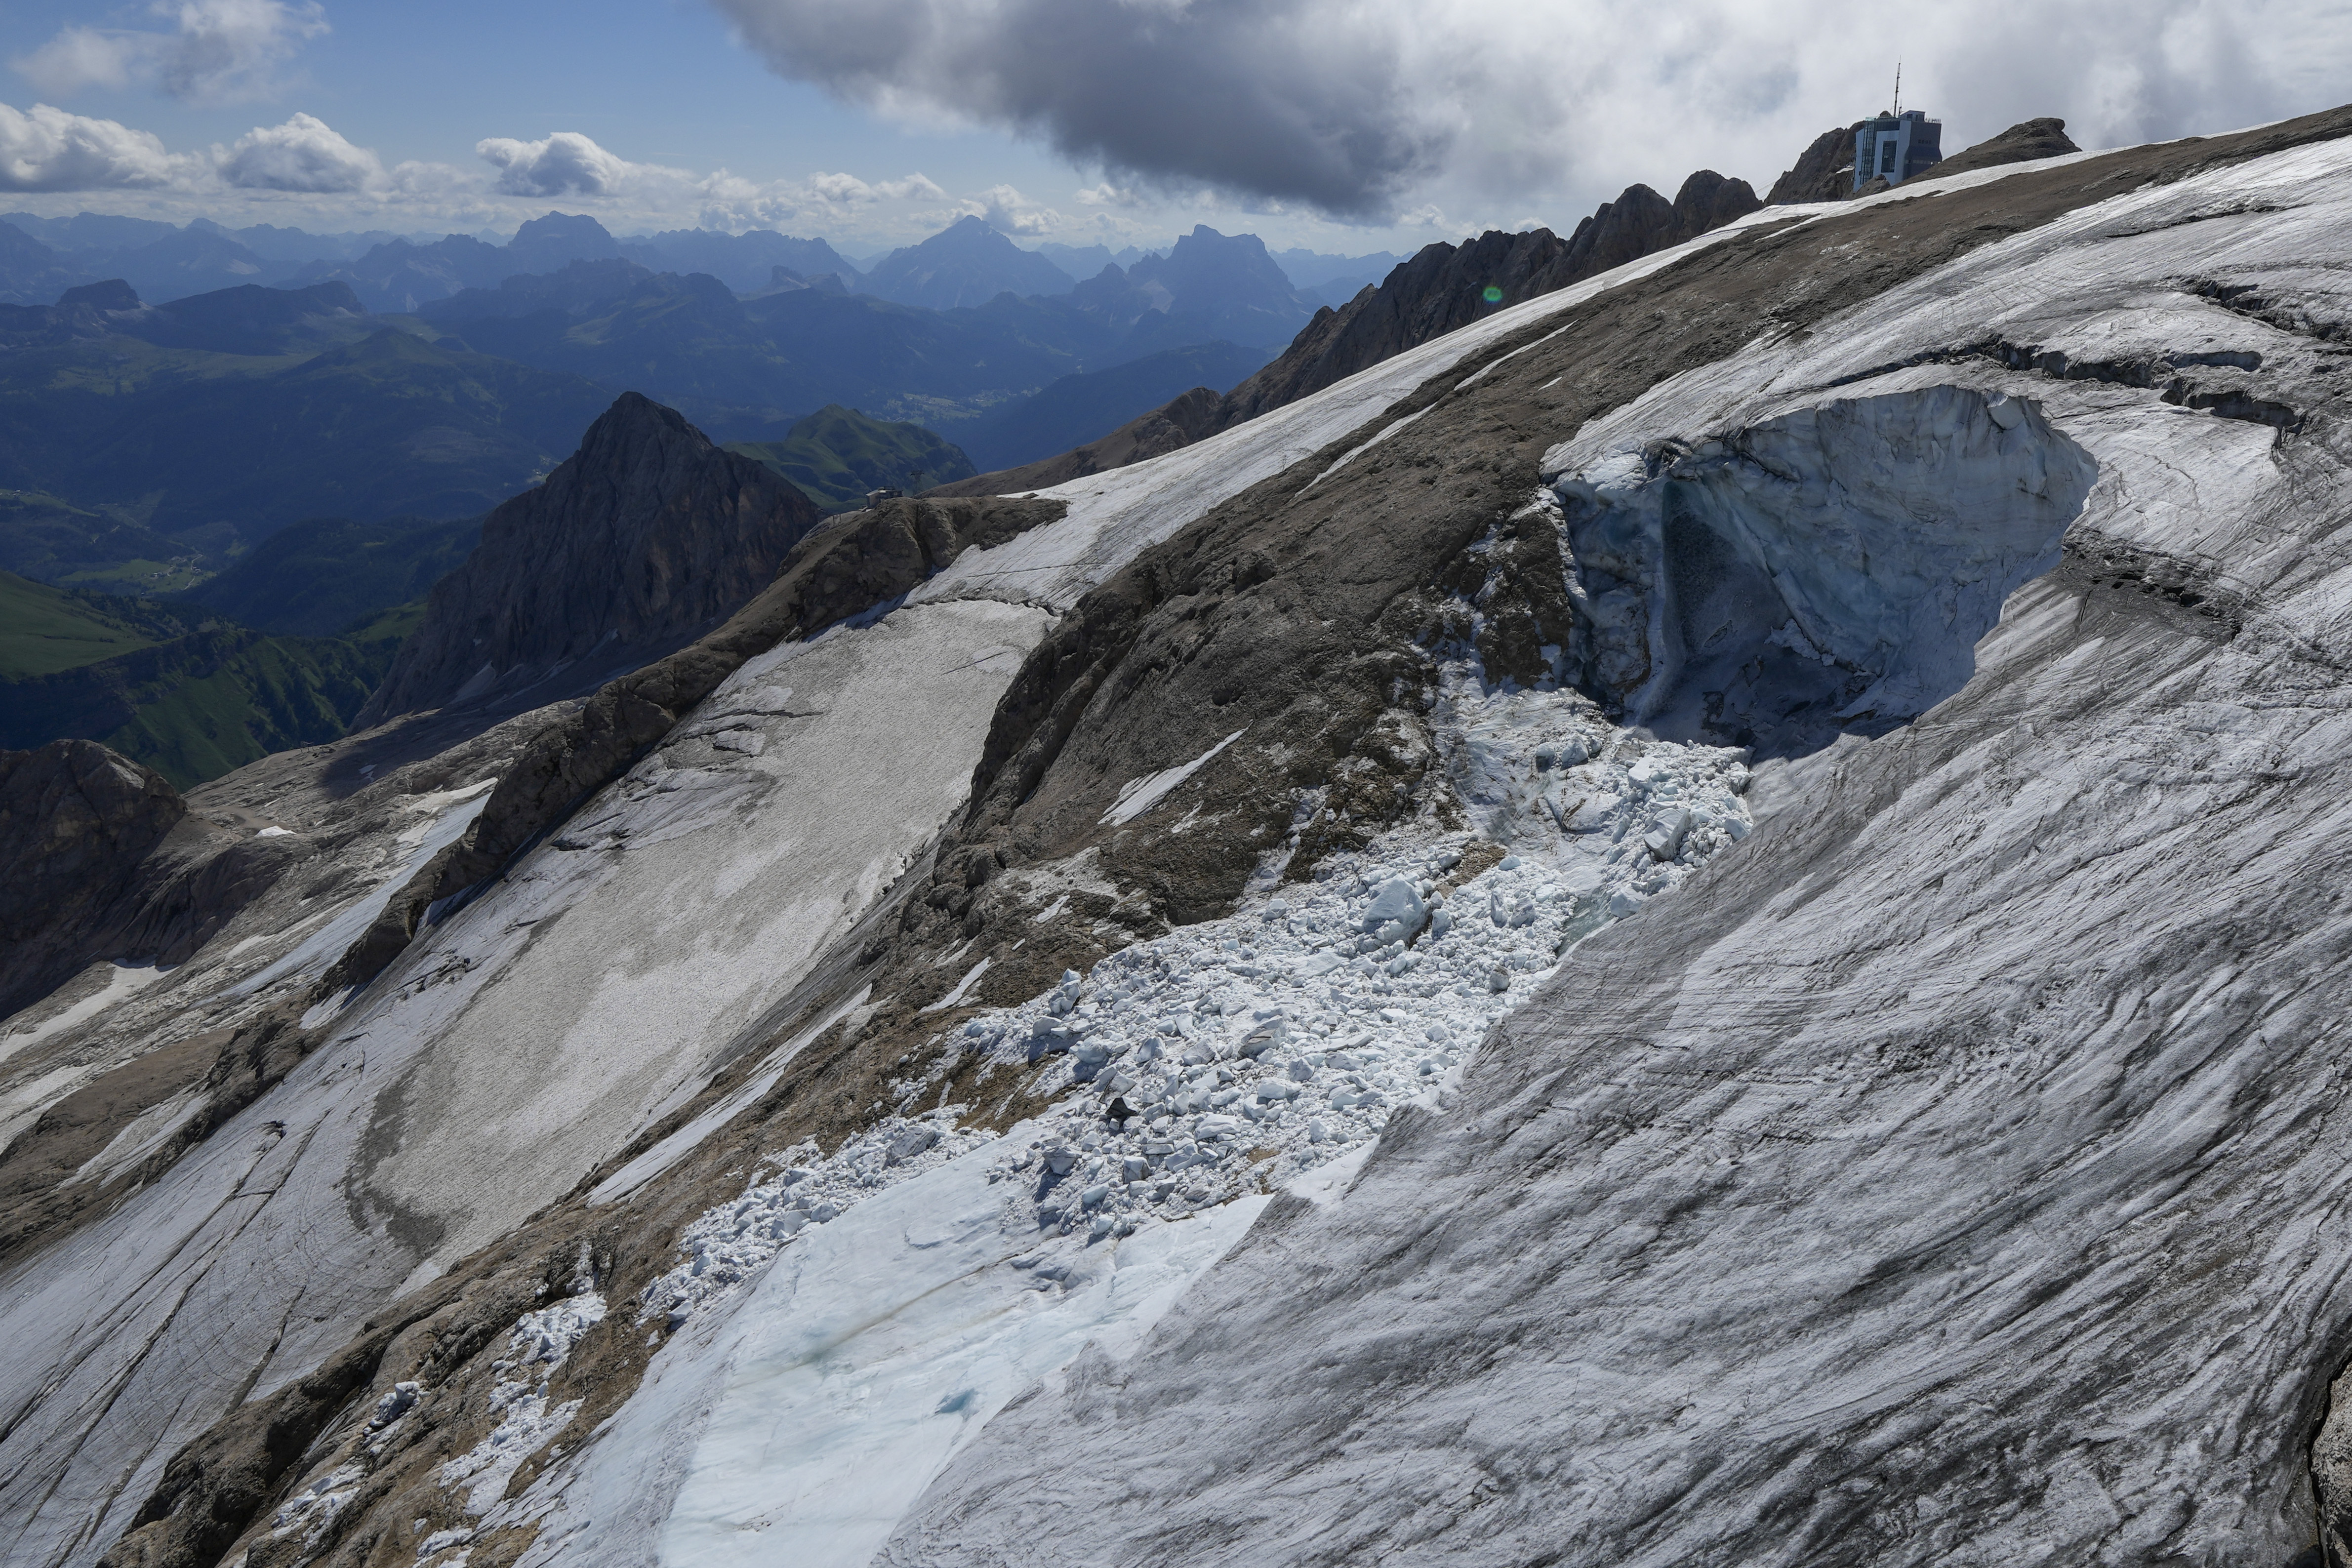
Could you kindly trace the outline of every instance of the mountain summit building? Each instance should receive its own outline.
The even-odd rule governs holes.
[[[1856,129],[1853,189],[1857,193],[1874,178],[1884,178],[1891,187],[1925,171],[1940,161],[1940,121],[1928,120],[1922,111],[1892,111],[1862,122]]]

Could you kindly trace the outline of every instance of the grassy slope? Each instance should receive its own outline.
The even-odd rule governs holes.
[[[338,739],[388,668],[398,637],[366,644],[338,638],[272,637],[238,632],[238,644],[205,662],[154,699],[137,707],[130,721],[100,737],[108,746],[160,771],[184,789],[273,752]]]
[[[68,592],[0,570],[0,678],[13,679],[55,673],[150,646],[182,633],[184,629],[154,607]]]
[[[136,595],[162,592],[183,587],[199,574],[200,551],[121,516],[89,511],[40,492],[0,490],[0,569],[40,581]]]
[[[783,441],[730,444],[728,449],[754,459],[783,476],[829,513],[853,508],[873,489],[886,487],[915,491],[974,475],[977,471],[961,450],[919,424],[877,421],[856,410],[831,405],[794,424]]]
[[[0,746],[24,748],[63,737],[92,737],[159,769],[184,789],[277,750],[332,740],[342,734],[423,614],[421,601],[374,610],[333,637],[276,636],[191,612],[191,608],[71,592],[0,572]]]

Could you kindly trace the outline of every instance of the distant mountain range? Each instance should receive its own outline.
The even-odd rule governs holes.
[[[873,266],[866,285],[883,298],[898,303],[945,309],[982,304],[1001,294],[1049,297],[1067,292],[1078,280],[1045,256],[1022,249],[980,217],[968,216],[918,245],[895,250]]]
[[[0,222],[0,746],[92,737],[187,786],[275,750],[334,738],[352,726],[419,624],[434,585],[464,565],[491,509],[529,497],[621,392],[635,429],[772,478],[805,520],[858,507],[873,489],[930,490],[1079,448],[1197,388],[1226,388],[1253,375],[1316,316],[1317,305],[1255,238],[1197,228],[1164,252],[1062,248],[1067,267],[972,219],[859,269],[823,239],[689,230],[619,240],[593,218],[551,212],[499,246],[478,236],[329,235],[99,216]],[[1192,439],[1191,425],[1164,420],[1102,463]],[[1188,393],[1213,414],[1217,393]]]

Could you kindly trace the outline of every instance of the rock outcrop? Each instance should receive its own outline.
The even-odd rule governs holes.
[[[2014,125],[1995,137],[1970,147],[1936,164],[1933,172],[1938,176],[2063,155],[2082,151],[2065,134],[2065,120],[2056,118],[2041,118]]]
[[[1827,130],[1809,143],[1793,166],[1777,179],[1764,199],[1767,205],[1802,204],[1847,199],[1852,193],[1854,139],[1863,123],[1858,121],[1850,126]]]
[[[619,671],[656,659],[711,629],[767,585],[792,549],[819,520],[814,504],[761,464],[718,448],[676,413],[633,392],[624,394],[587,432],[578,451],[539,486],[492,511],[473,556],[432,590],[425,620],[355,723],[361,729],[401,714],[455,704],[544,702],[593,689]]]
[[[1774,183],[1765,200],[1770,205],[1801,204],[1845,200],[1891,188],[1882,180],[1872,180],[1857,192],[1853,185],[1854,139],[1864,121],[1826,131],[1810,143],[1793,166]],[[2080,151],[2065,135],[2063,119],[2042,118],[2023,122],[1933,165],[1931,177],[2062,155]]]
[[[166,779],[90,740],[63,739],[27,751],[0,751],[0,1016],[6,1016],[45,993],[88,960],[79,953],[89,933],[125,892],[149,852],[187,815],[184,802]]]

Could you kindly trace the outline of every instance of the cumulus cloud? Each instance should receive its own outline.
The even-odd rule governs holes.
[[[228,147],[214,149],[215,163],[224,183],[235,188],[313,193],[353,193],[383,184],[387,174],[379,157],[372,151],[357,147],[316,117],[298,112],[278,127],[255,129]]]
[[[0,103],[0,191],[21,193],[151,189],[184,184],[200,171],[197,160],[170,153],[157,137],[114,121],[75,115],[45,104],[37,104],[26,112]]]
[[[1573,0],[1538,8],[1461,0],[709,0],[778,72],[893,115],[980,123],[1034,137],[1122,186],[1298,203],[1346,219],[1381,220],[1437,195],[1522,205],[1531,193],[1566,193],[1580,204],[1636,178],[1669,186],[1702,164],[1767,182],[1818,131],[1880,109],[1898,55],[1908,57],[1906,99],[1942,115],[1954,147],[2039,114],[2062,114],[2084,145],[2108,145],[2228,128],[2328,105],[2352,70],[2352,39],[2340,0],[1984,0],[1965,8],[1863,7],[1825,15],[1791,0],[1687,0],[1669,7]]]
[[[40,90],[61,98],[88,87],[121,88],[138,83],[191,103],[212,105],[272,96],[280,89],[277,74],[307,40],[329,31],[320,5],[308,0],[184,0],[152,5],[152,12],[176,24],[171,31],[68,27],[39,47],[11,61],[13,68]]]
[[[962,214],[982,217],[991,226],[1010,236],[1042,237],[1056,233],[1066,220],[1055,210],[1031,201],[1014,187],[1001,183],[959,203]]]
[[[504,193],[533,197],[551,197],[564,194],[616,195],[640,167],[604,149],[587,136],[574,132],[556,132],[533,142],[504,138],[488,138],[477,143],[476,153],[498,171],[497,188]]]
[[[701,202],[699,221],[707,226],[731,230],[805,223],[835,223],[880,202],[915,199],[945,200],[948,193],[919,172],[894,180],[869,182],[850,173],[818,172],[802,180],[759,183],[739,177],[722,169],[698,182],[697,191]]]

